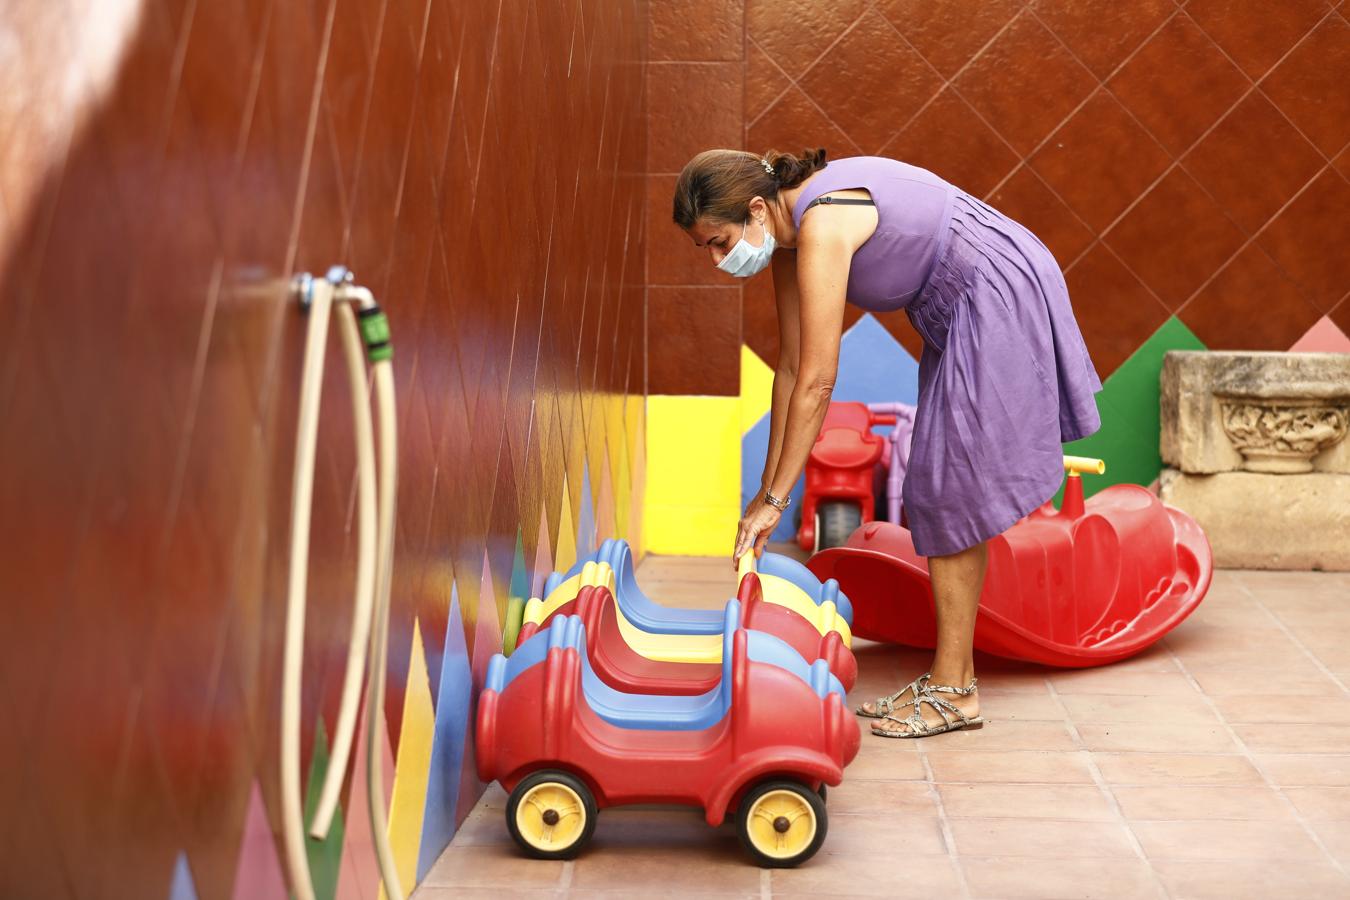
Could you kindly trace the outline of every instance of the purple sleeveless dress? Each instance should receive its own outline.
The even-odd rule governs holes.
[[[1077,326],[1062,273],[1051,252],[1029,230],[926,170],[883,157],[856,157],[833,161],[811,178],[792,211],[797,226],[811,201],[830,191],[865,187],[879,211],[876,233],[853,254],[847,288],[847,301],[868,311],[904,310],[923,341],[912,451],[903,490],[903,502],[917,552],[926,556],[953,554],[999,534],[1054,495],[1063,480],[1062,443],[1088,436],[1101,427],[1094,396],[1102,387]]]

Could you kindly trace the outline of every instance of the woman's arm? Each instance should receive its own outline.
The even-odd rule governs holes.
[[[855,245],[836,229],[832,236],[822,228],[819,233],[805,228],[800,234],[796,262],[797,342],[799,347],[796,373],[789,388],[784,380],[785,401],[780,448],[776,454],[771,450],[772,470],[765,486],[777,497],[785,499],[803,470],[828,408],[836,375],[848,273]],[[733,565],[747,550],[759,555],[782,515],[776,507],[754,503],[740,523]],[[776,374],[775,395],[780,381]]]
[[[779,353],[774,375],[770,419],[770,436],[761,485],[768,485],[776,469],[781,453],[789,400],[795,386],[800,355],[799,306],[795,250],[784,250],[775,254],[772,261],[772,271],[776,303],[779,335]]]

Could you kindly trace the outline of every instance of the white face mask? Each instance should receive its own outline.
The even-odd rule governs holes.
[[[765,236],[762,246],[757,247],[750,244],[745,238],[745,231],[748,226],[748,218],[743,227],[742,237],[738,241],[717,265],[717,268],[736,277],[750,277],[760,272],[769,265],[776,243],[774,238],[765,225],[760,224]]]

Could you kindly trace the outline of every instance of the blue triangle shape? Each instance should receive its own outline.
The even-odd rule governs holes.
[[[472,705],[472,674],[456,586],[453,582],[446,632],[444,655],[437,695],[432,752],[417,869],[417,883],[421,881],[453,837],[456,826],[458,797],[467,741],[472,739],[470,716]]]

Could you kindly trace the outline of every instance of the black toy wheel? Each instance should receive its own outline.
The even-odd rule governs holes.
[[[817,551],[845,545],[852,534],[862,523],[862,509],[855,501],[833,501],[819,504],[817,519]]]
[[[590,839],[595,829],[598,811],[593,795],[584,782],[569,773],[556,770],[542,770],[524,778],[511,793],[506,808],[506,824],[513,839],[528,856],[541,859],[573,859]]]
[[[811,858],[823,844],[827,832],[828,822],[824,799],[815,791],[795,781],[771,781],[759,785],[749,791],[741,802],[737,816],[738,835],[744,847],[761,867],[780,868],[793,867]]]

